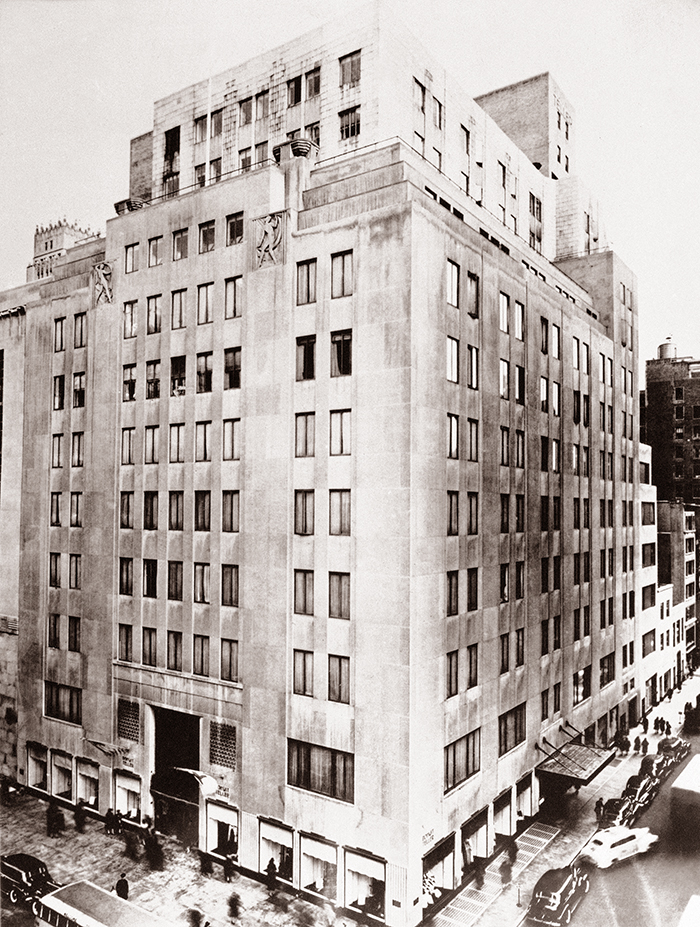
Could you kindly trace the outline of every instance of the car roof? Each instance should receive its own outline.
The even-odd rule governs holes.
[[[572,877],[574,871],[569,867],[552,869],[544,873],[535,885],[534,894],[539,892],[546,893],[557,891]]]
[[[2,861],[7,862],[14,866],[34,869],[40,867],[45,867],[43,861],[38,858],[28,854],[21,853],[2,856]]]

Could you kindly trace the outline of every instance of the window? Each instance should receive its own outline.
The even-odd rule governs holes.
[[[213,356],[212,352],[202,353],[197,355],[197,368],[196,393],[207,393],[212,391],[212,378]]]
[[[541,345],[541,352],[544,354],[548,354],[549,348],[549,325],[548,320],[541,316],[541,337],[540,341]]]
[[[600,686],[601,690],[605,686],[614,681],[615,677],[615,653],[613,652],[600,659]]]
[[[148,253],[148,266],[150,267],[162,264],[162,247],[163,237],[156,237],[149,240]]]
[[[499,716],[499,757],[503,755],[525,740],[526,730],[526,704],[524,703]]]
[[[479,315],[479,277],[470,272],[467,275],[467,311],[470,316],[477,319]]]
[[[541,621],[541,655],[544,656],[549,653],[549,619],[545,619]]]
[[[193,674],[203,676],[209,676],[209,637],[195,634],[193,637]]]
[[[561,649],[561,616],[554,616],[553,621],[552,650],[557,650]]]
[[[297,263],[297,305],[304,305],[316,302],[316,285],[317,263],[316,259],[309,260]]]
[[[144,530],[156,530],[158,527],[158,491],[144,491],[143,524]]]
[[[157,597],[157,571],[158,561],[154,559],[143,559],[143,596],[151,598]]]
[[[47,717],[51,717],[78,725],[82,723],[82,689],[47,681],[45,681],[45,703],[44,712]]]
[[[185,446],[184,442],[185,434],[185,423],[179,423],[170,425],[169,439],[169,460],[171,463],[184,462],[185,456]]]
[[[61,318],[54,319],[54,352],[58,353],[65,350],[64,334],[65,326],[65,317]]]
[[[545,377],[540,377],[540,395],[541,411],[546,413],[549,409],[549,380]]]
[[[133,558],[120,557],[120,595],[133,596]]]
[[[244,126],[250,124],[252,120],[252,97],[239,102],[239,125]]]
[[[144,461],[145,464],[154,464],[159,462],[158,444],[159,426],[145,426]]]
[[[301,102],[302,80],[301,74],[298,76],[287,81],[287,106],[290,107],[297,105]]]
[[[352,332],[348,330],[331,333],[331,366],[330,373],[331,377],[351,375],[352,371]]]
[[[71,462],[71,466],[76,468],[84,465],[84,432],[73,432],[72,437]]]
[[[515,592],[515,597],[517,601],[523,598],[525,593],[525,566],[524,561],[516,561]]]
[[[361,71],[361,52],[358,50],[339,59],[340,75],[340,84],[341,88],[352,87],[356,86],[360,81]]]
[[[552,326],[552,342],[551,346],[552,350],[552,356],[556,359],[560,359],[560,352],[561,342],[560,327],[554,323]]]
[[[561,460],[560,448],[561,444],[559,439],[552,439],[552,471],[556,473],[560,472]]]
[[[447,491],[447,536],[456,536],[459,532],[459,493],[456,491]]]
[[[294,575],[295,581],[294,610],[295,614],[299,614],[314,615],[314,575],[313,571],[305,570],[296,570]]]
[[[56,552],[51,552],[49,562],[49,586],[56,588],[60,588],[61,584],[61,554]]]
[[[295,457],[313,457],[315,452],[315,413],[312,412],[308,413],[298,413],[295,418]],[[339,413],[331,413],[331,448],[337,446],[333,444],[334,435],[333,422],[333,415]],[[332,449],[330,453],[335,453]]]
[[[332,298],[337,298],[352,295],[353,291],[353,251],[348,251],[332,255],[331,262],[331,294]]]
[[[472,389],[478,389],[478,348],[468,344],[467,351],[467,386]]]
[[[222,531],[227,532],[238,532],[240,519],[240,494],[238,490],[222,490]]]
[[[306,73],[306,99],[308,100],[320,95],[320,68],[316,68]]]
[[[221,569],[221,606],[238,607],[239,603],[239,570],[238,565],[230,564],[222,564]]]
[[[346,140],[360,135],[360,107],[357,106],[339,113],[340,131],[340,136],[341,140]]]
[[[500,291],[499,298],[499,326],[501,331],[505,333],[509,333],[510,296]]]
[[[62,493],[58,492],[51,492],[51,499],[50,524],[52,526],[61,526],[61,513],[60,506]]]
[[[183,597],[183,565],[182,561],[168,561],[168,586],[167,599],[173,601],[182,601]]]
[[[551,402],[552,409],[552,414],[555,416],[560,416],[561,406],[561,388],[558,382],[552,381],[552,404]]]
[[[452,306],[459,308],[459,288],[460,268],[458,264],[448,259],[447,262],[447,280],[446,284],[447,290],[447,303]]]
[[[199,254],[211,252],[215,249],[215,220],[210,220],[199,224]]]
[[[147,298],[147,334],[158,333],[161,331],[161,295],[154,295]]]
[[[124,302],[123,311],[123,338],[128,339],[136,337],[137,331],[137,301]]]
[[[131,273],[138,270],[138,243],[136,243],[125,246],[125,273]]]
[[[591,667],[590,665],[573,674],[573,704],[577,705],[591,696]]]
[[[478,607],[478,568],[474,567],[467,570],[467,611],[475,611]]]
[[[350,620],[350,573],[343,573],[331,572],[329,575],[329,617]]]
[[[354,754],[289,739],[288,744],[288,761],[287,784],[351,803],[354,799]]]
[[[655,504],[652,502],[642,502],[641,505],[642,525],[651,525],[655,524]]]
[[[509,533],[510,495],[508,494],[501,494],[500,499],[500,533]]]
[[[171,631],[169,630],[167,634],[167,668],[172,671],[182,672],[182,633],[177,631]]]
[[[446,344],[446,377],[448,381],[456,383],[459,382],[459,341],[447,335]]]
[[[509,383],[510,365],[507,360],[501,359],[499,366],[499,384],[500,398],[508,400],[509,398],[510,382]]]
[[[210,531],[210,505],[211,493],[207,490],[196,490],[195,495],[194,522],[194,531]]]
[[[300,535],[310,535],[314,534],[314,490],[295,490],[295,534]]]
[[[500,432],[501,437],[500,452],[500,462],[502,466],[509,466],[509,437],[510,433],[509,428],[501,425]]]
[[[445,777],[444,791],[447,792],[476,773],[480,771],[480,728],[447,745],[444,751]]]
[[[509,601],[509,563],[504,563],[500,565],[500,572],[499,597],[501,605]]]
[[[653,607],[656,603],[656,588],[654,584],[650,584],[642,588],[642,608],[647,609]]]
[[[199,462],[211,460],[211,422],[196,422],[195,460]],[[226,423],[223,424],[225,429]]]
[[[316,335],[312,335],[297,338],[296,364],[296,381],[309,380],[315,379],[315,349]]]
[[[328,700],[338,702],[349,704],[350,700],[350,660],[347,656],[329,655],[328,660]]]
[[[207,116],[202,116],[195,119],[194,123],[195,135],[195,143],[205,142],[207,134]]]
[[[332,535],[350,535],[351,531],[351,494],[350,490],[329,490],[329,533]]]
[[[545,436],[541,436],[541,471],[546,472],[549,468],[549,439]]]
[[[515,400],[517,404],[524,405],[525,403],[525,367],[516,364],[515,373]]]
[[[236,460],[240,459],[240,447],[241,441],[240,430],[240,419],[228,419],[223,421],[223,460]]]
[[[225,639],[221,639],[221,680],[239,682],[238,657],[239,644],[237,640]]]
[[[196,562],[194,565],[194,601],[197,603],[208,604],[210,601],[210,564],[206,563]]]
[[[293,690],[294,694],[313,697],[313,652],[301,650],[294,650],[293,659],[294,659],[293,676]]]
[[[85,405],[85,373],[73,373],[73,409],[82,409]]]
[[[175,261],[188,258],[188,229],[184,229],[173,232],[172,238],[172,260]]]
[[[518,468],[524,468],[525,464],[525,440],[524,431],[520,430],[516,430],[515,437],[516,435],[516,451],[515,466]]]
[[[87,328],[86,312],[74,314],[74,348],[79,348],[85,346],[86,342]]]
[[[65,379],[64,375],[60,375],[53,378],[53,411],[61,411],[64,407]]]
[[[133,658],[133,629],[131,625],[123,624],[119,623],[118,660],[126,662],[132,662]]]
[[[168,526],[169,530],[183,530],[183,521],[184,495],[183,491],[169,491],[169,521]]]
[[[214,283],[209,283],[198,286],[198,307],[197,324],[203,324],[211,323],[213,320],[213,293]]]
[[[549,530],[549,496],[541,496],[540,513],[540,530],[545,531]]]
[[[525,529],[525,497],[521,494],[516,494],[516,507],[515,528],[516,532],[523,532]]]
[[[146,363],[146,399],[158,399],[160,396],[160,360],[153,360]]]
[[[545,690],[541,692],[541,721],[544,722],[548,719],[549,715],[549,689],[545,689]]]
[[[446,616],[453,616],[458,614],[459,606],[458,596],[459,586],[459,571],[448,571],[446,575],[447,579],[446,596]]]
[[[120,528],[125,528],[129,529],[133,528],[134,495],[133,491],[122,491],[120,498]]]
[[[185,315],[186,289],[171,292],[171,329],[176,330],[186,327]]]
[[[549,557],[541,557],[541,592],[546,594],[549,590]]]

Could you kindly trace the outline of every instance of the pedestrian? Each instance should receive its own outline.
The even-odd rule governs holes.
[[[648,717],[645,715],[642,722],[643,731],[645,735],[647,734],[649,725]]]
[[[648,741],[645,736],[641,743],[641,752],[644,757],[647,754],[649,745]]]
[[[624,742],[624,752],[625,756],[628,756],[631,747],[631,743],[628,737],[626,735]]]
[[[224,878],[227,883],[229,883],[233,880],[235,873],[233,858],[232,854],[226,854],[223,865]]]
[[[634,741],[633,748],[635,754],[638,754],[640,749],[640,737],[636,736]]]
[[[515,865],[517,858],[519,849],[516,841],[514,837],[508,844],[508,858],[511,865]]]
[[[659,729],[659,721],[658,717],[654,719],[654,733],[658,735]]]
[[[271,857],[268,863],[265,871],[267,876],[267,882],[268,888],[271,892],[276,889],[277,881],[277,867],[273,858]]]
[[[124,833],[125,853],[130,860],[137,861],[139,858],[140,853],[139,848],[139,840],[135,832],[128,828]]]
[[[115,818],[114,814],[113,809],[109,808],[106,813],[104,818],[105,834],[109,835],[113,835],[115,832]]]
[[[126,878],[126,873],[122,872],[120,877],[117,881],[116,886],[116,893],[121,899],[127,900],[129,893],[129,884]]]
[[[122,831],[122,815],[121,811],[117,809],[114,814],[114,834],[121,835]]]
[[[482,859],[479,858],[474,861],[474,883],[477,890],[482,890],[484,883],[484,867]]]
[[[600,824],[602,820],[603,814],[604,804],[604,800],[600,796],[595,805],[594,809],[597,823]]]
[[[512,867],[510,862],[508,858],[504,858],[499,868],[499,872],[501,877],[501,881],[504,886],[510,883],[512,876]]]
[[[228,899],[228,910],[229,918],[233,921],[237,920],[240,916],[241,904],[240,896],[237,892],[233,892]]]
[[[56,814],[57,808],[56,803],[52,800],[49,804],[46,811],[46,828],[47,836],[52,838],[56,836]]]
[[[74,820],[76,831],[80,833],[84,833],[86,818],[87,816],[83,800],[80,799],[74,810]]]
[[[666,722],[665,732],[666,736],[671,736],[672,732],[670,722]]]

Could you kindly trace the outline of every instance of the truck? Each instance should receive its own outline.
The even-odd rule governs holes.
[[[671,786],[671,820],[674,839],[678,844],[686,846],[696,846],[700,844],[700,754],[693,756],[688,764]]]

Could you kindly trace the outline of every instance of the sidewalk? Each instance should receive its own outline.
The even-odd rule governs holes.
[[[462,918],[459,922],[460,927],[468,927],[476,923],[480,927],[515,927],[524,919],[532,890],[542,874],[549,869],[568,865],[597,829],[594,806],[600,795],[605,800],[619,796],[626,785],[628,778],[638,772],[641,756],[630,752],[627,757],[618,757],[587,786],[582,787],[578,793],[570,796],[566,818],[556,822],[559,832],[556,837],[539,852],[529,865],[518,873],[514,866],[514,880],[498,894],[480,916]],[[641,723],[631,731],[630,741],[639,735],[641,740],[646,735],[650,754],[656,753],[658,743],[663,735],[654,734],[654,718],[661,716],[670,723],[674,734],[678,733],[682,725],[683,710],[687,701],[693,704],[700,691],[700,672],[685,681],[680,692],[675,690],[671,702],[665,700],[648,714],[649,730],[644,736]],[[502,858],[498,857],[489,868],[497,872]]]

